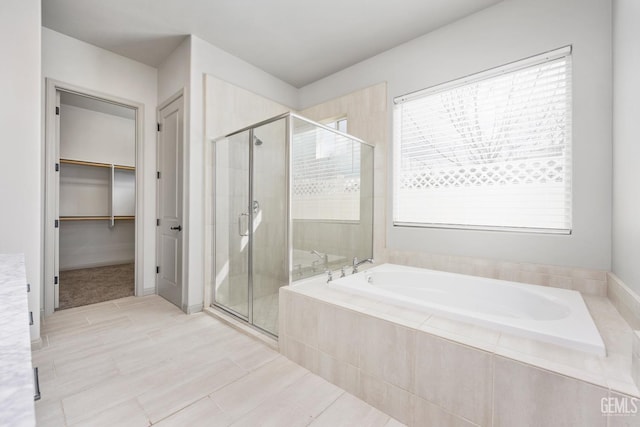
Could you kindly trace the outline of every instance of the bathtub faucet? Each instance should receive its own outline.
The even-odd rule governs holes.
[[[315,255],[323,261],[323,266],[325,270],[328,269],[328,265],[329,263],[328,258],[328,254],[324,253],[324,254],[316,250],[311,250],[310,253],[314,255]]]
[[[354,257],[352,266],[353,268],[352,273],[354,274],[358,272],[358,267],[363,264],[365,263],[369,263],[373,264],[374,263],[374,259],[372,258],[370,258],[359,261],[357,257]]]

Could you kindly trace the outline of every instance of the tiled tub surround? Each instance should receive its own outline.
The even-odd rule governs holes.
[[[640,329],[640,297],[636,294],[614,274],[610,272],[607,275],[607,296],[617,309],[622,316],[633,329]]]
[[[280,350],[284,355],[408,425],[479,425],[483,426],[556,425],[604,426],[639,425],[640,416],[602,416],[601,398],[640,398],[640,394],[631,375],[632,331],[607,298],[593,295],[583,295],[607,348],[608,357],[599,357],[512,335],[388,304],[329,288],[322,277],[280,289]]]
[[[419,252],[388,250],[386,254],[386,262],[462,274],[497,279],[575,290],[585,294],[601,296],[607,296],[607,283],[610,279],[606,271],[581,268],[518,262],[501,261],[481,258],[456,256]]]
[[[35,426],[34,395],[34,376],[31,363],[31,348],[29,328],[29,314],[27,298],[27,285],[23,255],[12,255],[0,254],[0,426]]]

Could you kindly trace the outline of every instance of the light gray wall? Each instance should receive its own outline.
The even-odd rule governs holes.
[[[640,107],[637,98],[640,93],[640,49],[638,45],[640,38],[640,28],[637,23],[640,16],[640,3],[636,0],[613,0],[613,7],[613,145],[613,235],[612,270],[622,281],[636,292],[640,293],[640,202],[640,135],[638,131],[638,121],[640,117]]]
[[[189,84],[190,72],[191,37],[187,36],[183,42],[166,58],[158,68],[158,103],[161,104]]]
[[[574,164],[573,187],[573,233],[568,236],[553,235],[393,227],[391,223],[391,191],[387,192],[387,246],[391,249],[509,260],[513,261],[607,269],[611,267],[611,75],[611,2],[606,0],[508,0],[304,87],[299,91],[299,107],[304,108],[385,80],[388,84],[389,123],[391,127],[392,99],[397,96],[567,45],[573,45],[573,142]],[[391,132],[388,138],[387,152],[391,159]],[[392,181],[390,172],[387,177],[387,187],[391,190]]]
[[[3,132],[2,153],[0,157],[0,199],[4,202],[0,212],[0,253],[25,253],[27,279],[32,290],[29,296],[29,306],[34,315],[35,325],[31,327],[31,340],[39,339],[40,315],[40,295],[42,283],[41,270],[42,254],[41,238],[42,226],[42,185],[41,104],[41,79],[40,75],[41,49],[40,31],[41,11],[41,0],[4,0],[0,6],[0,49],[4,58],[0,73],[0,92],[4,101],[0,107],[0,128]]]

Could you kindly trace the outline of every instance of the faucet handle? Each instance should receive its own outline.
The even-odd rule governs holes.
[[[372,258],[365,259],[359,262],[357,257],[354,257],[353,262],[353,269],[352,273],[354,274],[358,272],[358,267],[363,264],[366,263],[374,263],[374,259]]]

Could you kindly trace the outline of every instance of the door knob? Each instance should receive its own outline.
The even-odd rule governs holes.
[[[181,225],[177,225],[179,226],[171,227],[169,228],[172,230],[174,230],[181,231],[182,229]]]

